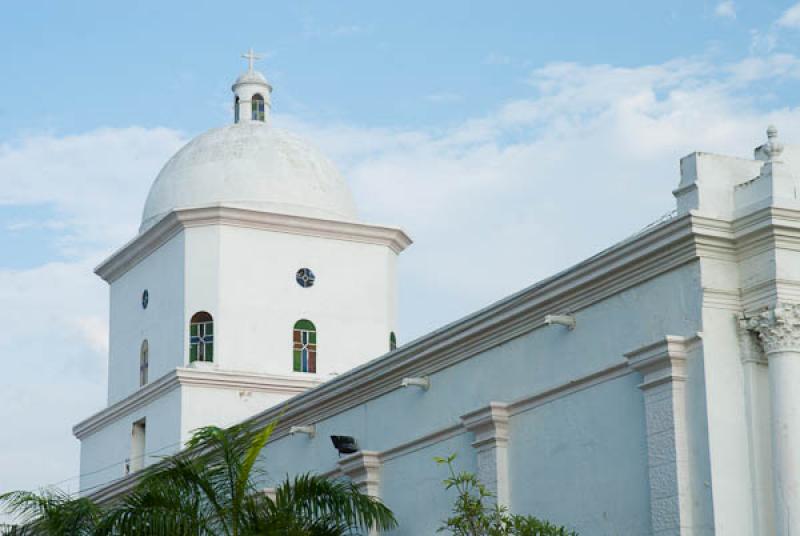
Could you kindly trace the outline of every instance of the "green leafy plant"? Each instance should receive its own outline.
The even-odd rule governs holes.
[[[199,429],[188,444],[188,452],[167,458],[161,463],[147,469],[139,485],[104,517],[100,534],[158,534],[204,536],[249,536],[253,535],[328,536],[356,534],[374,527],[383,530],[394,528],[397,522],[390,510],[377,499],[362,494],[352,483],[327,479],[308,474],[284,480],[275,491],[274,499],[256,486],[255,482],[262,472],[256,468],[256,460],[272,434],[274,423],[260,430],[244,424],[225,429],[211,426]]]
[[[438,464],[447,466],[450,475],[443,482],[446,489],[456,491],[457,495],[451,516],[444,521],[438,532],[448,532],[455,536],[577,536],[577,533],[532,516],[515,515],[508,512],[507,508],[496,503],[494,494],[488,490],[475,474],[466,471],[456,472],[454,464],[457,455],[453,454],[447,457],[438,457],[434,458]]]
[[[15,491],[0,495],[0,503],[4,505],[7,512],[20,519],[20,524],[0,527],[0,534],[11,536],[38,536],[61,535],[87,536],[95,534],[101,518],[101,510],[95,503],[86,498],[73,498],[62,490],[48,489],[39,493]]]
[[[49,491],[43,493],[13,492],[0,496],[0,501],[10,513],[20,517],[20,525],[0,530],[0,534],[11,536],[124,536],[346,536],[366,533],[371,529],[388,530],[397,526],[394,515],[380,500],[363,494],[352,483],[306,474],[284,479],[271,495],[255,484],[263,474],[255,462],[274,430],[274,423],[261,429],[245,423],[231,428],[206,427],[196,430],[185,452],[164,458],[160,463],[144,469],[137,484],[132,491],[103,510],[88,498],[73,499],[61,492]]]

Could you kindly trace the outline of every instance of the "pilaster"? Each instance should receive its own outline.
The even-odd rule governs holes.
[[[626,354],[630,366],[642,374],[643,380],[639,387],[643,391],[645,408],[652,526],[654,535],[692,535],[691,497],[685,400],[686,358],[689,339],[675,336],[667,336],[662,340]]]
[[[492,401],[488,406],[461,416],[463,426],[475,435],[475,441],[471,444],[476,451],[477,458],[478,476],[487,488],[496,495],[497,503],[503,506],[509,507],[511,503],[508,460],[509,422],[509,412],[507,404]]]

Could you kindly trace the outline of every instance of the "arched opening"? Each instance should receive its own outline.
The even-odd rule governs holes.
[[[263,97],[259,94],[253,94],[251,102],[252,116],[252,120],[264,122],[265,120],[265,102]]]
[[[234,122],[237,123],[239,122],[240,114],[240,101],[239,96],[235,96],[234,111]]]
[[[296,372],[301,372],[316,373],[317,338],[316,328],[313,323],[305,318],[295,323],[293,331],[293,370]]]
[[[140,354],[139,375],[140,387],[148,383],[149,355],[149,344],[147,338],[141,343]]]
[[[213,318],[208,312],[202,311],[196,313],[191,317],[190,326],[190,362],[198,361],[213,362],[214,349],[213,346]]]
[[[393,332],[390,332],[389,341],[389,347],[390,351],[394,351],[397,347],[397,341],[395,332],[391,331]]]

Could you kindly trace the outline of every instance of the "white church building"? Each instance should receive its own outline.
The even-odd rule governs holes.
[[[412,241],[402,230],[359,221],[348,186],[331,162],[304,141],[269,124],[271,86],[254,68],[251,52],[249,70],[234,82],[234,122],[195,137],[165,164],[149,191],[139,233],[95,270],[110,286],[110,339],[107,407],[73,427],[81,446],[81,492],[103,502],[132,487],[141,468],[181,449],[195,428],[209,424],[230,425],[248,418],[266,424],[280,416],[279,427],[262,454],[267,489],[288,475],[310,472],[351,479],[392,508],[400,523],[396,535],[431,536],[452,507],[453,497],[442,490],[443,471],[432,458],[456,452],[459,468],[475,471],[514,513],[537,515],[589,535],[800,535],[800,146],[783,148],[773,127],[752,160],[698,152],[682,158],[674,215],[568,269],[410,343],[396,345],[396,261]],[[341,456],[329,436],[350,436],[359,450]]]

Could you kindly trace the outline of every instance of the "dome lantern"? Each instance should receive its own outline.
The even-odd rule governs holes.
[[[262,57],[251,49],[241,57],[248,60],[248,71],[238,77],[232,87],[234,95],[234,123],[255,121],[266,122],[271,106],[271,97],[272,87],[261,73],[254,70],[254,62]]]

